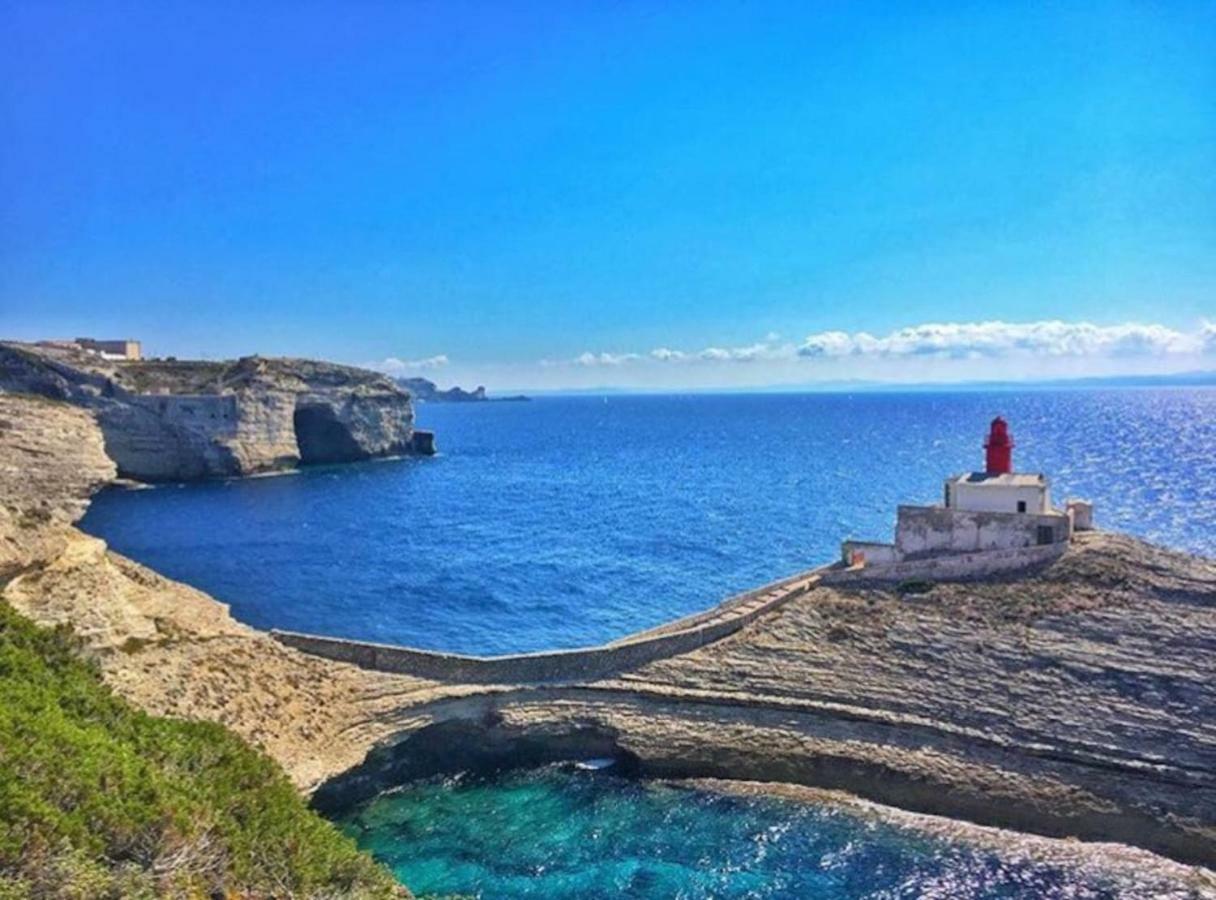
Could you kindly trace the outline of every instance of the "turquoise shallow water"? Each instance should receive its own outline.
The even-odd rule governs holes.
[[[1155,898],[1188,895],[1178,883],[1137,866],[1133,875],[1070,859],[1060,860],[1014,848],[995,849],[940,837],[833,806],[717,793],[688,787],[548,769],[479,778],[470,777],[422,782],[382,796],[342,820],[343,827],[417,893],[455,893],[487,898],[544,898],[558,900],[609,897],[642,898],[820,898],[824,900],[851,898]]]
[[[283,477],[105,493],[96,499],[82,525],[122,552],[229,602],[236,616],[252,624],[481,654],[594,644],[707,607],[725,596],[835,558],[843,537],[889,539],[898,502],[937,502],[943,476],[981,465],[983,436],[993,414],[1005,414],[1017,442],[1016,467],[1050,474],[1056,498],[1077,495],[1094,499],[1100,525],[1216,556],[1216,389],[1124,390],[987,393],[677,396],[542,398],[532,402],[421,406],[419,424],[437,431],[440,456],[306,471]]]

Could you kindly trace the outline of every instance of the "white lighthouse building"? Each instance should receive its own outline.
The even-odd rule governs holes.
[[[954,476],[945,481],[944,504],[946,508],[964,511],[1010,513],[1046,513],[1051,511],[1049,483],[1043,474],[1011,473],[992,475],[985,472],[974,472]]]
[[[1046,514],[1051,512],[1049,484],[1044,474],[1014,473],[1012,469],[1012,452],[1014,444],[1004,419],[999,416],[992,421],[989,434],[984,444],[986,457],[984,471],[966,473],[947,479],[944,489],[944,507],[962,511],[1028,514]]]
[[[1063,511],[1052,506],[1049,481],[1043,473],[1015,473],[1012,468],[1013,441],[1003,417],[993,419],[985,444],[985,470],[959,474],[945,479],[942,506],[899,506],[894,544],[847,540],[842,545],[842,561],[850,567],[880,565],[954,554],[971,554],[1049,545],[1061,545],[1069,541],[1074,531],[1092,528],[1092,505],[1086,501],[1070,500]]]

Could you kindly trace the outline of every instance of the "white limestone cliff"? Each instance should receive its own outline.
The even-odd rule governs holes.
[[[182,361],[112,361],[71,349],[0,343],[0,392],[33,394],[73,403],[93,411],[104,435],[105,452],[116,462],[120,476],[146,481],[188,480],[245,475],[294,467],[299,464],[344,462],[411,452],[418,446],[425,452],[426,442],[416,443],[413,406],[409,394],[383,375],[355,368],[307,360],[248,357],[232,362]]]

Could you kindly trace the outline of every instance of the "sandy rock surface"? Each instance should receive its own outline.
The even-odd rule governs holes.
[[[86,511],[89,493],[115,476],[115,465],[105,454],[100,432],[90,414],[67,404],[33,397],[17,397],[0,393],[0,582],[60,551],[66,543],[70,525]]]
[[[819,589],[788,604],[762,623],[705,649],[649,665],[625,677],[648,686],[776,697],[834,705],[866,715],[947,723],[951,731],[1002,744],[1049,748],[1056,754],[1108,764],[1172,770],[1179,779],[1193,771],[1209,778],[1216,769],[1216,564],[1114,534],[1083,533],[1060,560],[1034,574],[979,583],[938,584],[925,594],[899,594],[892,589],[850,590]]]
[[[367,749],[366,739],[357,735],[357,726],[400,702],[400,697],[429,687],[428,683],[406,677],[368,673],[346,665],[308,657],[233,619],[227,607],[204,593],[171,580],[108,550],[103,542],[70,526],[84,511],[90,491],[114,477],[114,464],[104,455],[101,433],[89,412],[67,404],[38,398],[0,394],[0,597],[42,625],[70,624],[83,641],[86,651],[99,662],[105,679],[123,696],[153,713],[221,722],[274,756],[302,787],[360,763]]]

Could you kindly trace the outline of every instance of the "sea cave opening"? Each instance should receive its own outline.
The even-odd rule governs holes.
[[[339,421],[331,406],[324,404],[301,404],[294,410],[293,423],[301,464],[308,465],[346,462],[364,458],[366,454],[345,425]]]

